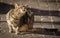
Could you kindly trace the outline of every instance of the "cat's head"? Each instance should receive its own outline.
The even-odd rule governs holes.
[[[15,11],[18,11],[19,14],[19,12],[22,13],[26,13],[27,11],[28,5],[18,5],[16,2],[15,5]]]

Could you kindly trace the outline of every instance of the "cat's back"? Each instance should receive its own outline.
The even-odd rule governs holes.
[[[12,8],[6,15],[6,20],[10,19],[10,16],[14,14],[12,14],[13,10]]]

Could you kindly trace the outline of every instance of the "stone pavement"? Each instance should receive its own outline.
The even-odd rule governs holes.
[[[0,27],[2,28],[0,29],[1,31],[0,31],[0,38],[60,38],[60,1],[59,0],[54,0],[52,1],[52,0],[18,0],[16,1],[16,0],[9,0],[9,1],[8,0],[0,0],[0,2],[5,2],[6,4],[2,4],[0,3]],[[31,4],[29,6],[33,13],[34,13],[34,23],[33,26],[34,28],[41,28],[41,30],[39,32],[35,32],[35,33],[27,33],[22,35],[15,35],[13,32],[12,34],[8,33],[8,27],[6,22],[6,17],[5,17],[7,12],[13,7],[13,4],[15,2],[19,4],[23,4],[24,6],[25,4]],[[10,5],[9,4],[12,4],[12,6]],[[51,28],[52,30],[50,30]],[[55,30],[53,31],[53,30]],[[8,3],[8,4],[7,3]],[[7,5],[6,4],[7,4]],[[46,29],[46,30],[45,30]],[[57,30],[58,30],[58,31]]]

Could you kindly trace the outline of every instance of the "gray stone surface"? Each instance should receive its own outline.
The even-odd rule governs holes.
[[[14,2],[18,3],[19,4],[27,4],[31,7],[44,10],[49,10],[47,9],[52,10],[60,10],[60,0],[50,0],[52,1],[48,0],[8,0],[10,1],[6,0],[0,0],[0,2],[9,3],[10,4],[14,4]]]
[[[16,35],[13,33],[9,33],[8,31],[8,27],[6,22],[0,22],[1,24],[1,29],[2,29],[0,33],[0,38],[60,38],[60,35],[59,34],[60,32],[57,32],[58,33],[47,31],[49,30],[45,31],[41,30],[38,34],[38,32],[34,33],[28,33],[20,35]]]
[[[39,32],[36,32],[36,33],[27,33],[23,35],[15,35],[14,33],[10,33],[8,32],[8,27],[6,22],[6,17],[5,16],[6,16],[6,14],[0,14],[0,26],[1,27],[0,30],[1,32],[0,32],[0,38],[60,38],[60,31],[55,32],[57,30],[53,31],[51,30],[51,31],[50,30],[44,30],[45,27],[46,29],[57,29],[60,30],[60,12],[59,11],[60,11],[60,0],[0,0],[0,2],[9,3],[9,4],[13,4],[15,2],[19,4],[23,4],[24,6],[25,4],[29,4],[29,7],[34,8],[34,10],[33,11],[35,15],[34,15],[34,21],[36,22],[33,25],[34,28],[41,28],[41,30]],[[7,9],[1,11],[3,11],[7,10]],[[36,12],[36,11],[38,11]],[[53,11],[55,11],[53,12]],[[37,10],[36,9],[37,9]],[[51,12],[52,11],[52,12]],[[35,13],[36,13],[36,14]],[[36,21],[37,21],[37,22]]]

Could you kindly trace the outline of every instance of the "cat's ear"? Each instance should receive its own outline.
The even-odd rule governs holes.
[[[15,8],[18,8],[19,7],[17,3],[14,3]]]
[[[26,4],[23,6],[27,7],[30,7],[30,9],[32,4],[31,3],[30,4]]]

